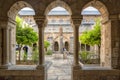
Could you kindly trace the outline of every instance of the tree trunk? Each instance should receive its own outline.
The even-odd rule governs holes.
[[[20,56],[21,52],[21,48],[23,47],[19,45],[19,55],[18,60],[20,64],[21,54]]]

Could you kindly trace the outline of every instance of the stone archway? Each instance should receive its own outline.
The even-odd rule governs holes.
[[[7,26],[9,30],[8,31],[7,33],[9,34],[8,37],[8,43],[9,47],[8,45],[9,54],[8,52],[9,58],[8,59],[10,60],[8,60],[10,64],[16,64],[16,54],[15,50],[16,44],[16,23],[15,18],[16,20],[16,15],[18,15],[18,12],[23,8],[28,7],[33,9],[31,5],[24,1],[19,1],[15,3],[10,7],[10,8],[7,14],[9,19],[8,20]]]
[[[92,1],[85,5],[83,8],[84,9],[89,6],[91,6],[97,9],[98,9],[98,10],[101,14],[101,22],[102,26],[101,31],[101,50],[100,59],[101,57],[100,62],[102,66],[112,67],[111,66],[111,23],[109,19],[109,13],[107,8],[102,2],[94,0],[95,1]]]

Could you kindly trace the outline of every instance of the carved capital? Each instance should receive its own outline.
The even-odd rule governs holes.
[[[38,28],[43,27],[44,27],[47,21],[46,17],[44,16],[34,16],[35,21],[38,26]]]
[[[0,28],[7,29],[11,28],[15,26],[16,26],[16,21],[8,17],[3,17],[5,18],[1,17],[0,20]]]
[[[109,18],[111,21],[114,20],[120,20],[120,15],[118,14],[111,14],[110,13]]]
[[[71,20],[72,18],[71,22],[74,26],[79,27],[81,23],[82,19],[82,16],[71,16]]]
[[[8,22],[6,21],[0,21],[0,28],[4,29],[7,28]]]

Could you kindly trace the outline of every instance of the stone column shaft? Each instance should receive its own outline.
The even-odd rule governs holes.
[[[79,45],[78,47],[79,41],[79,27],[77,26],[75,26],[74,31],[74,65],[79,65]]]
[[[2,65],[5,66],[7,66],[9,62],[9,53],[8,55],[9,48],[8,43],[9,45],[9,32],[8,28],[1,29],[3,30],[2,36],[3,34],[3,51],[2,55],[3,59]]]
[[[74,34],[74,64],[72,65],[77,66],[79,66],[79,27],[81,23],[82,18],[81,20],[81,18],[77,16],[78,17],[74,16],[76,17],[72,17],[73,24]]]
[[[16,33],[15,35],[16,31],[16,22],[13,20],[9,21],[9,24],[8,25],[10,29],[9,30],[9,63],[12,65],[16,63],[16,51],[15,53],[16,49],[15,51],[16,45]]]
[[[36,22],[37,26],[38,24],[39,36],[39,62],[38,66],[43,66],[44,64],[44,54],[45,56],[44,51],[44,33],[45,21],[45,19],[46,21],[45,16],[34,16],[34,18]]]
[[[39,24],[39,65],[43,65],[44,63],[44,29],[41,24],[41,27]]]

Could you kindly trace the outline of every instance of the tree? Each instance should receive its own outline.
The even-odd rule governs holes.
[[[100,26],[101,28],[100,21],[101,20],[97,20],[95,25],[94,28],[95,29],[91,29],[93,30],[83,32],[81,36],[80,35],[80,39],[81,43],[91,45],[93,46],[96,45],[100,46],[101,42],[101,33]]]
[[[44,47],[47,52],[47,48],[50,46],[50,42],[46,41],[44,41]]]
[[[99,50],[98,53],[99,54],[100,54],[100,50],[101,38],[101,26],[99,18],[97,21],[96,19],[96,24],[94,25],[94,29],[92,30],[83,32],[81,36],[80,35],[80,39],[81,43],[91,45],[91,46],[98,45]]]
[[[38,36],[36,32],[27,24],[24,24],[22,19],[17,16],[16,19],[16,24],[17,22],[16,27],[17,27],[16,30],[16,41],[19,46],[19,60],[20,62],[20,57],[21,49],[23,45],[31,45],[36,42],[38,41]]]

